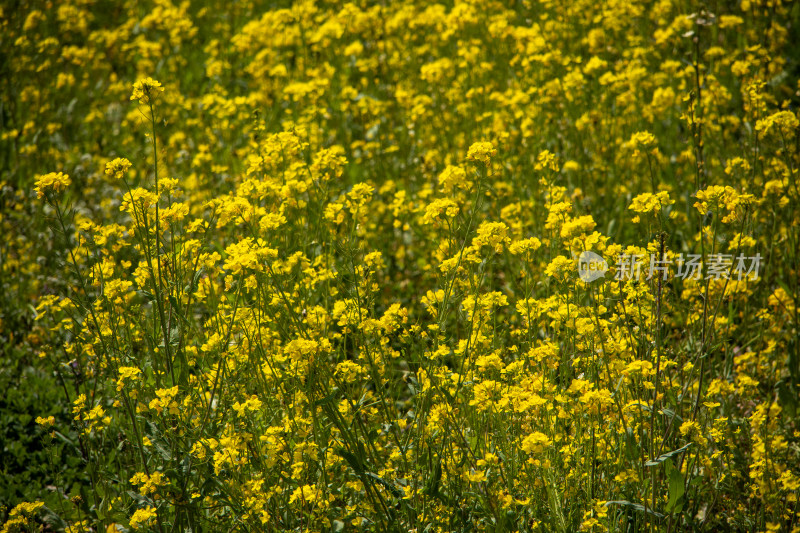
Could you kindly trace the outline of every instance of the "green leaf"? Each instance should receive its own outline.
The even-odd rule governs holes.
[[[665,467],[668,478],[669,486],[669,500],[666,509],[670,513],[675,512],[679,512],[682,510],[684,499],[684,479],[679,469],[673,466],[670,458],[665,461]]]
[[[674,410],[667,408],[661,408],[661,413],[668,416],[672,419],[675,419],[680,423],[684,422],[681,416],[677,414]]]
[[[314,404],[315,407],[323,406],[327,404],[333,403],[338,395],[338,388],[334,387],[331,392],[331,393],[326,396],[325,397],[315,401]]]
[[[345,459],[354,471],[360,476],[364,471],[363,465],[359,460],[357,456],[342,448],[335,450],[341,457]]]
[[[655,466],[683,452],[689,448],[692,444],[691,442],[680,448],[666,453],[653,460],[646,461],[644,466]]]
[[[364,475],[376,481],[382,485],[388,490],[390,491],[395,498],[399,498],[403,496],[403,492],[394,485],[381,477],[371,472],[364,472]]]
[[[782,408],[784,409],[787,415],[791,418],[795,417],[797,410],[797,394],[791,389],[795,388],[788,382],[784,381],[778,385],[778,398]]]
[[[663,519],[664,515],[653,510],[649,508],[645,508],[643,505],[635,503],[625,500],[618,500],[614,501],[609,501],[605,502],[605,506],[608,507],[611,505],[619,505],[624,507],[628,507],[641,512],[645,512],[650,515],[654,517],[659,519]]]
[[[202,267],[196,271],[193,276],[191,283],[185,286],[184,291],[187,294],[192,294],[196,291],[201,277],[205,271],[205,267]]]
[[[172,460],[172,455],[170,450],[159,441],[152,441],[154,448],[162,458],[164,461],[168,462]]]
[[[429,477],[425,484],[423,492],[429,495],[434,496],[438,493],[440,481],[442,476],[441,459],[438,460],[434,468],[433,476]]]
[[[142,296],[149,302],[151,302],[155,300],[155,298],[152,293],[146,290],[141,289],[134,291],[138,294]]]
[[[184,387],[188,387],[189,377],[190,371],[184,350],[176,350],[175,355],[172,362],[175,373],[178,378],[178,384]]]
[[[145,496],[142,495],[134,491],[129,490],[125,492],[129,495],[127,496],[136,501],[139,506],[147,506],[151,504],[151,500]]]
[[[625,452],[627,460],[636,460],[639,456],[639,451],[635,433],[634,433],[632,428],[627,428],[625,436]]]
[[[60,493],[54,492],[44,498],[47,503],[40,511],[44,517],[45,521],[57,530],[63,530],[67,528],[68,524],[64,519],[51,509],[51,507],[58,508],[61,503],[60,498],[62,497]]]

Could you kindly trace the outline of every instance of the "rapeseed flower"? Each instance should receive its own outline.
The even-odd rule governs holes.
[[[498,153],[491,142],[476,142],[469,147],[467,158],[472,161],[480,162],[487,166],[491,163],[491,159]]]
[[[157,96],[164,91],[164,89],[159,82],[150,77],[146,77],[137,81],[133,85],[133,89],[130,100],[137,100],[140,104],[147,105],[151,105]]]
[[[4,111],[0,281],[0,326],[7,347],[2,363],[38,383],[37,398],[48,403],[22,430],[48,447],[10,455],[9,476],[52,458],[57,478],[78,480],[54,512],[68,531],[143,530],[210,524],[221,530],[482,530],[493,524],[511,530],[620,530],[620,518],[648,530],[699,524],[710,530],[775,530],[797,522],[796,391],[791,378],[797,310],[798,170],[800,163],[791,5],[784,2],[717,3],[713,13],[687,3],[431,3],[296,3],[272,7],[244,0],[235,10],[160,1],[144,10],[125,0],[114,10],[91,10],[81,3],[61,2],[50,11],[23,5],[0,16],[9,49]],[[587,284],[579,274],[589,251],[608,263],[610,273]],[[3,530],[36,529],[42,509],[13,511]],[[26,477],[26,499],[37,499],[35,479]],[[35,396],[18,386],[17,399]]]
[[[142,509],[137,509],[131,517],[130,520],[130,527],[134,529],[139,529],[145,526],[157,516],[156,511],[154,507],[150,506]]]
[[[69,176],[61,172],[51,172],[37,177],[35,191],[37,194],[37,198],[41,199],[49,194],[54,193],[56,194],[65,191],[71,184],[71,180]]]

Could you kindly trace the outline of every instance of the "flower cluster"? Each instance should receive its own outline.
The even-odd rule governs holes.
[[[800,139],[797,104],[796,6],[782,0],[729,2],[442,2],[190,2],[121,0],[105,11],[83,1],[0,8],[4,41],[0,277],[0,383],[9,392],[0,405],[0,435],[13,437],[3,461],[11,492],[0,482],[2,533],[21,530],[258,531],[792,531],[800,521],[798,315],[800,248]]]
[[[133,91],[130,97],[130,100],[137,100],[140,104],[151,105],[157,96],[164,91],[164,89],[159,82],[149,77],[147,77],[136,81],[133,85]]]

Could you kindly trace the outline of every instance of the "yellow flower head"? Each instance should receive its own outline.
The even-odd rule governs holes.
[[[303,503],[312,503],[316,500],[318,495],[315,485],[303,485],[305,486],[299,487],[295,490],[290,498],[290,503],[295,503],[293,502],[299,501]]]
[[[133,91],[130,100],[138,100],[140,104],[149,105],[158,94],[164,91],[164,89],[159,82],[149,77],[136,81],[133,86]]]
[[[45,418],[43,417],[37,417],[35,421],[36,421],[36,423],[46,428],[51,426],[55,424],[55,420],[54,416],[50,416]]]
[[[443,218],[452,218],[459,214],[460,209],[454,201],[449,199],[437,199],[426,206],[424,215],[421,220],[423,224],[432,224],[438,220]]]
[[[117,179],[122,179],[127,171],[129,170],[132,165],[128,159],[124,158],[117,158],[113,160],[108,162],[105,167],[105,174],[110,177]]]
[[[548,150],[544,150],[538,154],[537,159],[535,166],[535,170],[539,171],[547,168],[555,172],[559,172],[559,167],[558,162],[556,157],[553,153]]]
[[[125,380],[136,380],[141,373],[140,369],[136,367],[119,367],[119,377],[117,381],[117,391],[121,391],[125,385]]]
[[[641,131],[633,134],[630,140],[631,145],[637,148],[645,149],[656,144],[655,136],[651,133],[646,131]]]
[[[130,520],[130,526],[134,529],[138,529],[147,524],[151,520],[156,517],[156,511],[154,507],[149,507],[142,509],[136,510]]]
[[[656,213],[663,207],[673,204],[674,200],[670,199],[667,191],[662,191],[656,194],[648,193],[640,194],[633,199],[632,203],[628,208],[638,213]]]
[[[36,185],[35,190],[37,194],[37,198],[41,199],[49,193],[58,193],[64,191],[71,183],[69,176],[61,172],[53,172],[39,176],[35,184]]]
[[[551,443],[550,439],[544,433],[538,432],[534,432],[525,437],[522,443],[522,448],[526,453],[537,454],[542,453]]]
[[[509,244],[510,240],[507,233],[509,229],[505,223],[499,222],[491,222],[485,221],[478,227],[476,237],[473,238],[472,247],[478,250],[484,246],[491,246],[497,254],[502,253],[503,246]]]
[[[467,179],[466,173],[464,169],[456,166],[448,165],[439,176],[438,179],[439,184],[445,193],[451,193],[455,188],[470,189],[471,184]]]
[[[797,129],[800,125],[800,121],[795,114],[789,111],[779,111],[763,119],[757,121],[755,130],[763,135],[767,134],[775,125],[780,132],[789,132]]]
[[[695,195],[698,200],[693,206],[700,212],[704,214],[710,210],[724,210],[730,213],[721,220],[724,223],[730,222],[735,219],[735,212],[737,207],[749,205],[754,199],[753,195],[745,193],[740,194],[733,187],[713,185],[697,192]]]
[[[124,194],[119,210],[122,211],[127,212],[133,216],[137,216],[136,211],[138,208],[140,213],[155,205],[158,200],[158,195],[143,188],[136,188]]]
[[[496,150],[491,142],[477,142],[469,146],[467,158],[472,161],[476,161],[481,162],[488,166],[492,157],[496,155],[497,151]]]

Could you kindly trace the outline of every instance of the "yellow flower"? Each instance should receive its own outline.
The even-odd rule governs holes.
[[[148,495],[157,491],[159,486],[164,485],[167,481],[163,473],[157,471],[148,476],[146,473],[141,472],[137,473],[129,480],[131,484],[139,486],[139,492],[144,495]]]
[[[43,502],[38,501],[36,502],[24,502],[19,504],[11,510],[8,516],[9,520],[6,521],[0,533],[7,533],[19,531],[29,531],[31,515],[44,506]]]
[[[86,400],[87,399],[85,394],[80,394],[73,402],[74,405],[71,411],[76,414],[75,420],[81,419],[79,413],[85,408]]]
[[[658,150],[654,148],[656,144],[656,139],[654,135],[646,131],[641,131],[633,134],[627,145],[629,147],[633,150],[633,157],[640,157],[642,153],[646,153],[652,150]]]
[[[158,195],[143,188],[135,188],[124,195],[119,209],[135,217],[141,216],[141,212],[148,209],[156,204],[158,200]]]
[[[656,194],[644,193],[636,196],[629,207],[629,209],[639,213],[654,213],[659,211],[664,206],[671,205],[675,202],[669,198],[669,195],[667,191],[662,191]]]
[[[758,120],[755,127],[755,131],[764,134],[768,133],[772,128],[773,126],[777,125],[781,132],[796,130],[800,124],[800,121],[795,114],[789,111],[780,111],[769,116],[764,119]]]
[[[128,379],[133,380],[137,379],[141,371],[139,368],[133,367],[119,367],[119,377],[117,381],[117,391],[121,391],[125,385],[125,380]]]
[[[35,512],[39,509],[44,506],[44,503],[40,501],[34,502],[24,502],[19,504],[10,511],[9,516],[13,517],[18,516],[22,514],[31,514]]]
[[[544,150],[538,154],[537,161],[535,165],[535,170],[542,170],[547,168],[555,172],[559,172],[559,167],[558,162],[555,155],[548,150]]]
[[[140,104],[150,105],[155,97],[164,90],[159,82],[149,77],[146,77],[135,82],[133,86],[133,91],[130,100],[138,100]]]
[[[583,393],[580,398],[580,402],[587,406],[587,412],[594,414],[598,414],[613,403],[611,392],[604,388],[599,390],[589,390]]]
[[[512,255],[519,255],[524,253],[536,251],[541,245],[541,241],[535,237],[530,237],[532,238],[524,239],[519,241],[515,241],[509,246],[509,250]]]
[[[577,218],[566,220],[560,231],[560,236],[564,239],[570,239],[584,233],[592,231],[595,227],[596,223],[591,215],[584,215]]]
[[[543,433],[537,431],[530,434],[523,439],[522,446],[523,451],[533,454],[538,454],[543,452],[545,448],[551,444],[550,439]]]
[[[37,417],[35,421],[36,421],[36,423],[44,427],[48,427],[54,425],[55,421],[55,420],[54,416],[50,416],[46,418],[42,417]]]
[[[486,380],[474,386],[473,392],[474,397],[469,403],[470,406],[476,407],[480,411],[490,411],[495,408],[495,404],[500,394],[501,394],[502,384],[492,380]]]
[[[133,515],[130,520],[130,526],[134,529],[138,529],[144,525],[157,516],[156,511],[154,507],[148,507],[143,509],[138,509]]]
[[[151,409],[156,410],[160,415],[164,408],[168,408],[169,414],[176,415],[180,414],[177,401],[173,398],[178,394],[178,387],[176,386],[170,388],[157,389],[155,392],[158,398],[151,400],[148,406]]]
[[[646,131],[641,131],[633,134],[630,140],[630,144],[637,148],[647,148],[655,144],[656,140],[653,134]]]
[[[35,189],[38,199],[42,199],[47,193],[58,193],[66,189],[71,183],[69,176],[61,172],[52,172],[47,174],[39,176],[35,184],[36,185]]]
[[[698,200],[693,206],[701,213],[704,214],[710,210],[721,209],[727,210],[729,214],[722,218],[722,223],[727,223],[736,219],[736,209],[740,206],[745,206],[752,203],[754,199],[753,195],[745,193],[740,193],[730,186],[723,186],[713,185],[699,191],[695,195]]]
[[[547,276],[555,278],[562,281],[566,279],[570,270],[573,266],[573,261],[564,256],[556,256],[547,266],[545,269],[545,273]]]
[[[496,155],[496,150],[491,142],[477,142],[469,146],[467,158],[472,161],[476,161],[481,162],[488,166],[492,157]]]
[[[290,498],[289,502],[292,503],[299,500],[303,503],[313,503],[317,498],[317,493],[315,485],[303,485],[305,486],[299,487],[295,490]]]
[[[447,199],[437,199],[426,206],[424,215],[421,221],[424,224],[431,224],[442,217],[443,212],[446,218],[454,218],[459,212],[459,207],[453,200]]]
[[[484,246],[490,246],[497,254],[502,253],[503,245],[509,244],[510,240],[507,235],[508,233],[508,228],[506,224],[501,222],[491,222],[485,221],[478,227],[476,236],[472,242],[472,247],[478,250]]]
[[[375,188],[365,183],[358,183],[353,186],[351,191],[347,193],[347,198],[345,201],[347,207],[351,214],[354,214],[360,210],[371,198]]]
[[[475,483],[485,482],[487,479],[485,471],[480,470],[473,472],[466,474],[468,481]]]
[[[259,226],[262,232],[266,232],[271,230],[275,230],[287,222],[286,218],[282,214],[278,213],[269,213],[262,216],[259,222]]]
[[[444,193],[449,194],[455,188],[467,189],[472,185],[466,178],[466,173],[464,169],[456,166],[448,165],[441,173],[438,178],[438,182]]]
[[[131,168],[132,164],[127,158],[117,158],[105,164],[105,174],[116,179],[122,179],[127,171]]]
[[[71,524],[65,529],[65,533],[83,533],[89,529],[89,520],[80,520],[82,521],[75,522]],[[5,528],[1,533],[6,533]]]
[[[272,248],[267,247],[262,239],[253,240],[249,237],[230,245],[226,248],[225,252],[227,256],[223,265],[225,269],[230,271],[232,275],[239,275],[243,270],[251,270],[257,272],[263,271],[263,266],[269,261],[278,258],[278,251]]]

